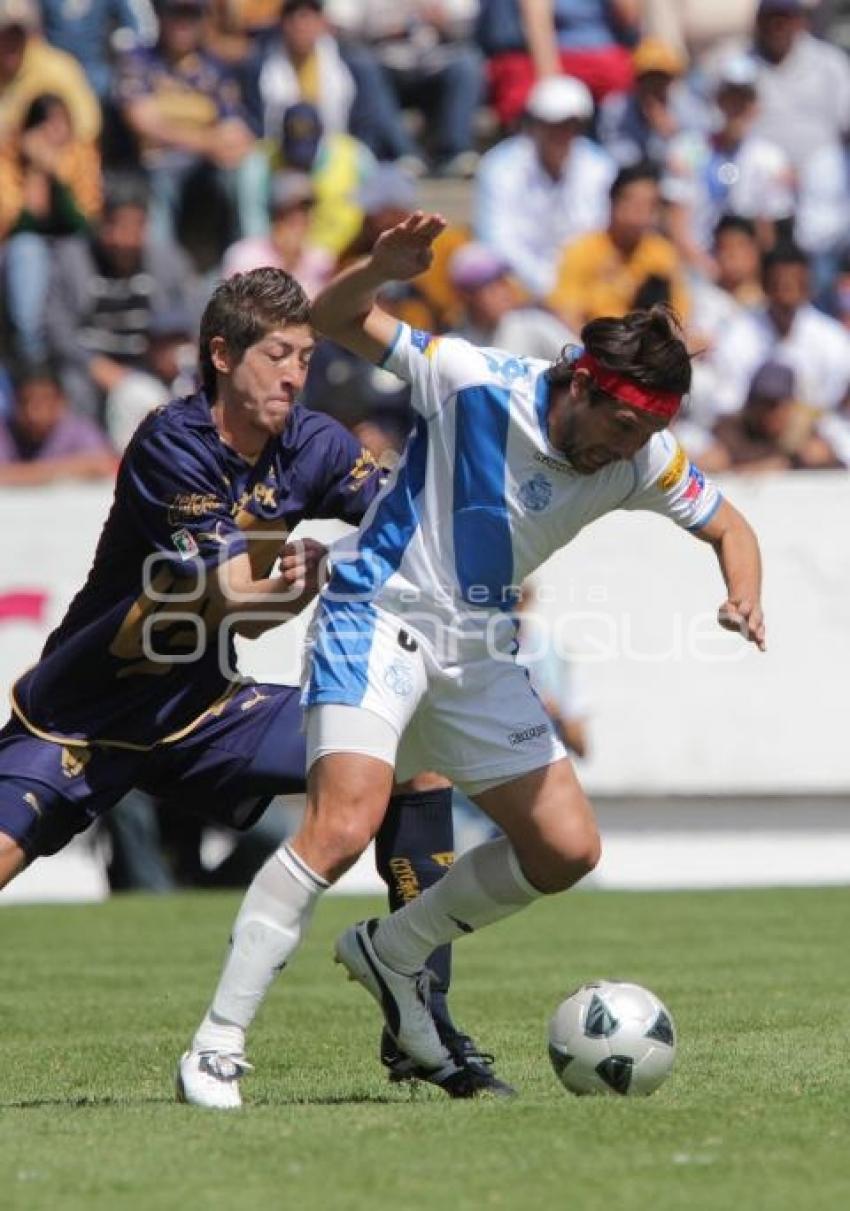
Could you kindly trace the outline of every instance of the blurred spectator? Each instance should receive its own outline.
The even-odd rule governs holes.
[[[16,379],[13,413],[7,423],[0,421],[0,486],[36,486],[67,478],[97,478],[113,475],[117,464],[116,457],[105,436],[94,422],[71,412],[54,368],[46,364],[25,368]]]
[[[463,304],[463,317],[454,334],[476,345],[504,349],[517,355],[555,361],[565,344],[576,342],[574,334],[549,312],[541,308],[522,305],[507,262],[494,250],[483,244],[469,243],[454,252],[448,263],[449,277]]]
[[[701,0],[644,0],[644,28],[649,35],[661,38],[680,52],[698,62],[711,53],[717,45],[728,41],[744,42],[751,33],[758,0]]]
[[[846,329],[850,332],[850,252],[846,252],[838,263],[836,275],[832,284],[831,297],[831,312]]]
[[[152,44],[156,35],[156,20],[150,0],[39,0],[44,37],[49,43],[73,56],[81,65],[94,92],[103,100],[110,98],[113,80],[111,46],[116,43],[126,50],[133,44]]]
[[[351,127],[381,159],[402,159],[412,171],[424,171],[429,151],[441,176],[472,177],[478,158],[474,148],[473,119],[483,96],[483,70],[480,53],[470,40],[478,7],[477,0],[329,0],[327,8],[330,17],[346,39],[346,56],[358,83],[358,103]],[[425,137],[417,143],[402,121],[401,107],[418,109],[426,118]]]
[[[808,5],[802,0],[761,0],[756,20],[754,46],[760,106],[757,132],[783,149],[797,171],[801,171],[809,156],[825,144],[839,145],[850,129],[850,65],[844,52],[812,35],[806,28]]]
[[[608,218],[608,191],[617,169],[608,154],[580,133],[593,114],[593,100],[584,83],[563,75],[540,81],[528,96],[528,131],[500,142],[483,157],[478,175],[475,202],[475,237],[504,254],[517,278],[536,299],[548,296],[554,287],[558,255],[562,246],[585,232],[604,227]]]
[[[247,126],[237,82],[203,49],[205,0],[159,0],[160,35],[156,46],[136,48],[123,57],[119,68],[118,95],[125,121],[141,143],[143,162],[150,176],[152,191],[151,220],[159,239],[173,238],[190,183],[203,182],[205,204],[190,216],[194,234],[215,209],[210,193],[227,199],[238,217],[240,235],[262,232],[266,222],[262,155],[254,153],[254,138]],[[204,235],[214,241],[222,238],[218,232]],[[196,260],[202,256],[193,240]]]
[[[700,454],[700,463],[707,471],[716,472],[731,468],[751,473],[786,470],[803,464],[804,450],[813,435],[816,419],[815,411],[797,400],[793,370],[788,365],[769,361],[759,369],[753,377],[744,406],[739,413],[721,418],[714,427],[712,445]]]
[[[35,97],[48,93],[62,98],[71,116],[76,136],[83,141],[93,141],[100,133],[101,119],[99,105],[78,62],[70,55],[47,44],[39,34],[39,10],[37,0],[0,0],[0,145],[20,130],[26,113]]]
[[[299,101],[309,103],[318,111],[324,131],[330,134],[347,130],[355,92],[354,80],[340,53],[340,49],[326,21],[321,0],[284,0],[280,10],[279,37],[263,49],[258,63],[253,66],[257,96],[249,95],[249,104],[265,136],[278,139],[285,110]]]
[[[698,354],[692,362],[692,380],[688,406],[676,422],[674,428],[681,443],[693,455],[700,458],[709,441],[709,434],[716,416],[718,387],[717,370],[712,354],[720,337],[747,309],[759,306],[764,298],[761,282],[761,255],[753,221],[736,216],[725,216],[716,227],[712,252],[717,270],[715,282],[696,274],[689,284],[691,303],[689,330],[691,347]]]
[[[735,413],[744,405],[754,372],[767,361],[778,362],[794,370],[798,398],[805,404],[822,411],[834,410],[842,404],[850,383],[850,334],[837,322],[811,305],[808,259],[800,249],[789,245],[778,247],[766,259],[764,271],[765,304],[740,316],[721,333],[712,357],[717,375],[715,405],[719,415]]]
[[[825,144],[808,157],[799,175],[795,236],[798,243],[811,256],[813,275],[813,294],[819,301],[828,299],[841,255],[850,245],[850,153],[846,144]]]
[[[105,406],[106,429],[115,448],[123,452],[138,426],[151,410],[173,399],[191,394],[197,390],[197,349],[194,339],[194,323],[188,311],[176,308],[166,311],[154,311],[148,325],[148,345],[139,368],[126,373],[108,393]]]
[[[487,56],[490,100],[504,128],[511,128],[523,112],[534,81],[563,73],[584,82],[597,102],[612,93],[628,91],[633,81],[631,58],[625,44],[637,41],[643,0],[482,0],[477,37]]]
[[[636,48],[632,57],[635,79],[634,89],[629,92],[615,94],[605,99],[598,112],[597,129],[600,142],[622,167],[648,159],[662,167],[666,160],[670,141],[683,127],[694,123],[696,102],[687,100],[689,93],[676,85],[686,71],[686,60],[671,47],[657,39],[645,38]]]
[[[3,280],[6,288],[6,310],[17,355],[29,361],[40,361],[46,356],[45,311],[49,281],[52,241],[85,230],[99,210],[101,199],[100,160],[94,143],[77,140],[65,102],[59,96],[43,95],[34,99],[25,115],[20,133],[0,146],[0,239],[5,239]]]
[[[761,256],[754,222],[739,216],[727,215],[722,218],[715,229],[712,253],[717,275],[714,281],[698,276],[694,277],[691,286],[691,330],[698,335],[698,343],[703,346],[707,340],[711,345],[721,332],[747,308],[758,306],[763,300],[761,277]]]
[[[270,232],[268,237],[249,237],[232,245],[225,254],[222,265],[222,276],[226,277],[264,266],[286,270],[300,282],[310,297],[314,296],[331,276],[335,261],[332,255],[310,243],[309,235],[315,196],[310,177],[305,173],[285,171],[272,176],[269,195]]]
[[[570,326],[578,332],[586,322],[601,316],[622,316],[634,308],[661,302],[671,304],[683,320],[687,317],[688,303],[679,255],[671,242],[658,233],[660,198],[657,170],[652,164],[646,162],[621,169],[610,189],[611,209],[607,228],[586,234],[567,246],[560,257],[555,287],[546,302]]]
[[[75,410],[100,419],[107,397],[130,370],[142,366],[148,349],[150,316],[155,312],[177,309],[193,311],[195,283],[187,257],[177,246],[155,238],[149,229],[145,182],[123,177],[111,183],[106,192],[103,217],[89,237],[64,240],[55,255],[47,308],[47,324],[49,344],[59,359],[63,380]]]
[[[431,331],[442,331],[451,323],[460,304],[448,277],[448,262],[455,249],[469,240],[466,230],[450,225],[435,242],[433,261],[428,270],[411,281],[392,283],[382,291],[382,302],[399,318],[413,326]],[[358,199],[364,214],[361,230],[340,258],[344,263],[369,253],[381,233],[401,221],[415,209],[417,204],[417,183],[393,163],[378,165],[362,186]]]
[[[708,251],[714,229],[723,214],[730,213],[754,218],[763,248],[774,243],[776,222],[789,219],[794,210],[793,171],[782,149],[752,131],[758,112],[756,85],[757,71],[752,58],[736,54],[721,65],[715,94],[720,126],[711,134],[685,132],[672,141],[669,151],[664,191],[670,204],[669,223],[671,234],[687,261],[713,278],[717,270]]]
[[[367,147],[352,136],[342,132],[324,133],[318,111],[308,103],[297,103],[284,112],[280,131],[274,136],[275,142],[271,151],[271,166],[280,170],[296,170],[310,175],[315,197],[310,228],[310,243],[338,258],[360,231],[364,216],[358,197],[364,184],[378,164]]]
[[[208,51],[222,62],[237,64],[242,64],[251,59],[259,44],[275,32],[279,25],[281,0],[210,0],[205,46]]]

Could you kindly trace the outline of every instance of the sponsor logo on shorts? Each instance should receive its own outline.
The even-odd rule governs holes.
[[[414,686],[412,671],[406,666],[398,662],[394,662],[385,668],[384,681],[388,688],[399,697],[406,697],[412,693]]]
[[[172,533],[171,538],[172,542],[183,562],[187,561],[198,555],[199,549],[196,540],[189,530],[184,527]]]
[[[508,742],[512,747],[540,737],[549,732],[549,724],[542,723],[509,733],[508,738]]]
[[[32,792],[26,792],[23,796],[24,801],[35,813],[39,817],[43,815],[43,810],[42,805],[37,795]]]
[[[552,484],[540,471],[520,486],[518,493],[520,501],[525,508],[534,513],[542,512],[550,505],[552,497]]]

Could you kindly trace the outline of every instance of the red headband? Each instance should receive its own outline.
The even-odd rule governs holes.
[[[591,354],[584,352],[574,364],[574,370],[586,370],[599,388],[619,401],[631,407],[670,419],[676,415],[681,403],[681,397],[679,393],[650,389],[616,372],[606,368]]]

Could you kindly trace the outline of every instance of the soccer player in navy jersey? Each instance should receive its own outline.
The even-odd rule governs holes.
[[[213,293],[201,323],[202,391],[158,409],[141,424],[121,463],[113,502],[86,582],[46,644],[40,660],[12,686],[12,718],[0,732],[0,888],[35,858],[56,852],[136,785],[234,828],[250,826],[274,795],[304,789],[305,757],[298,689],[246,681],[236,673],[234,635],[255,636],[295,615],[314,595],[324,546],[310,541],[287,543],[288,533],[304,518],[335,518],[357,524],[381,488],[379,467],[340,424],[297,404],[314,346],[307,299],[297,281],[282,270],[262,269],[225,281]],[[427,775],[397,793],[379,849],[379,866],[397,906],[412,886],[427,887],[451,860],[450,790],[444,781]],[[190,1101],[236,1106],[243,1058],[222,1048],[232,1031],[231,1019],[212,1016],[197,1035],[195,1087],[183,1090]],[[444,947],[435,957],[444,1027],[453,1047],[472,1057],[483,1082],[491,1076],[471,1042],[453,1027],[445,1006],[449,955]],[[280,884],[303,877],[284,847],[263,875],[263,906],[273,911]],[[384,1046],[384,1058],[394,1075],[405,1075],[411,1066]],[[278,929],[261,916],[251,921],[255,936]],[[244,974],[253,995],[261,996],[249,964]]]

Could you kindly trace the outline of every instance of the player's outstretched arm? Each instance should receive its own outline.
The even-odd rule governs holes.
[[[419,275],[429,267],[433,258],[432,242],[445,230],[446,222],[441,216],[417,211],[380,236],[371,254],[338,274],[312,303],[311,320],[314,327],[328,337],[369,361],[378,363],[383,359],[395,333],[397,321],[375,304],[376,294],[389,281],[408,280]]]
[[[325,573],[327,548],[316,540],[305,538],[286,543],[281,549],[278,575],[255,580],[247,553],[238,555],[217,567],[212,590],[212,618],[218,626],[227,621],[235,633],[247,638],[255,638],[267,631],[290,620],[312,601],[319,589]]]
[[[720,626],[739,633],[763,652],[766,648],[766,633],[761,601],[761,586],[762,574],[760,550],[755,534],[748,521],[725,499],[707,525],[697,532],[697,536],[713,545],[727,588],[727,597],[720,607],[717,618]]]

